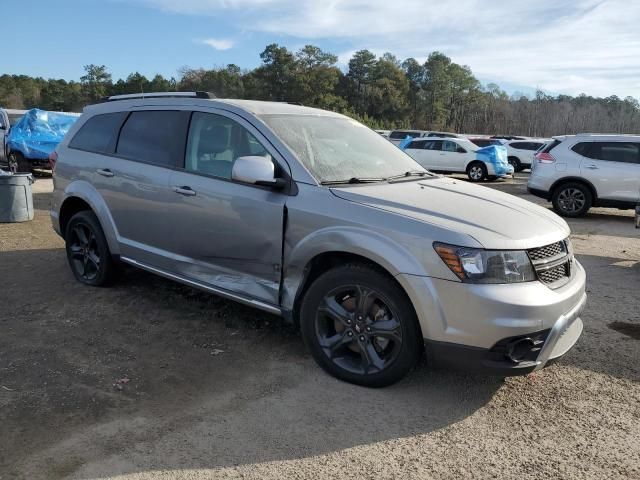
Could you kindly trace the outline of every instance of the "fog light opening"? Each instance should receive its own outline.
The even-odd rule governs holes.
[[[505,355],[510,361],[516,364],[520,363],[531,351],[535,345],[534,341],[531,338],[527,337],[526,338],[522,338],[512,342],[507,346],[507,351]]]

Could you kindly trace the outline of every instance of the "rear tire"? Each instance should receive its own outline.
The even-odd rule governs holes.
[[[484,163],[479,161],[474,161],[468,165],[466,174],[467,173],[468,177],[471,182],[479,182],[486,178],[488,174],[487,169]]]
[[[328,373],[344,381],[368,387],[383,387],[399,381],[415,366],[421,355],[422,340],[415,312],[410,301],[404,292],[394,280],[372,268],[356,264],[350,264],[329,270],[315,280],[304,295],[300,311],[300,324],[303,340],[317,363]]]
[[[512,157],[508,157],[508,163],[514,167],[514,172],[521,172],[523,169],[522,165],[519,159],[516,157],[510,156]]]
[[[114,279],[117,273],[117,267],[111,255],[105,236],[98,219],[92,211],[86,210],[77,213],[70,219],[66,228],[65,238],[67,258],[72,272],[78,281],[87,285],[96,286],[106,286]]]
[[[574,218],[584,216],[593,204],[593,196],[589,188],[585,184],[574,182],[568,182],[556,187],[553,192],[552,199],[552,203],[555,211],[560,215],[564,217]]]

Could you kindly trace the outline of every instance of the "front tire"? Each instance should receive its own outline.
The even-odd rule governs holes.
[[[300,310],[300,323],[303,340],[318,364],[331,375],[348,382],[369,387],[383,387],[399,381],[414,367],[420,357],[422,340],[415,312],[412,305],[404,292],[392,279],[372,268],[360,265],[350,264],[327,271],[316,279],[305,293]]]
[[[583,184],[574,182],[569,182],[556,187],[552,196],[552,203],[555,211],[560,215],[564,217],[574,218],[584,216],[592,205],[593,197],[588,187]]]
[[[67,258],[71,269],[76,279],[83,284],[94,286],[104,286],[110,284],[116,273],[116,266],[109,250],[105,236],[98,219],[92,211],[81,211],[71,218],[66,228],[65,237]]]
[[[484,163],[479,161],[471,162],[467,168],[467,173],[468,177],[471,182],[479,182],[486,178],[488,174],[487,169]]]

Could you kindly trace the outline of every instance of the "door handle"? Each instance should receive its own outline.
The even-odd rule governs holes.
[[[595,169],[599,169],[599,167],[595,165],[591,164],[593,165],[588,165],[584,168],[595,170]]]
[[[186,196],[195,196],[196,192],[188,186],[173,186],[173,191],[179,194]]]
[[[109,169],[98,169],[96,172],[100,175],[106,177],[113,177],[114,175],[114,173]]]

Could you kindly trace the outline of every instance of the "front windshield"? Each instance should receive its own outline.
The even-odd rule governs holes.
[[[351,179],[384,179],[411,171],[427,171],[400,149],[373,131],[352,119],[325,115],[307,115],[274,114],[260,116],[263,120],[290,149],[319,182],[344,181]]]

